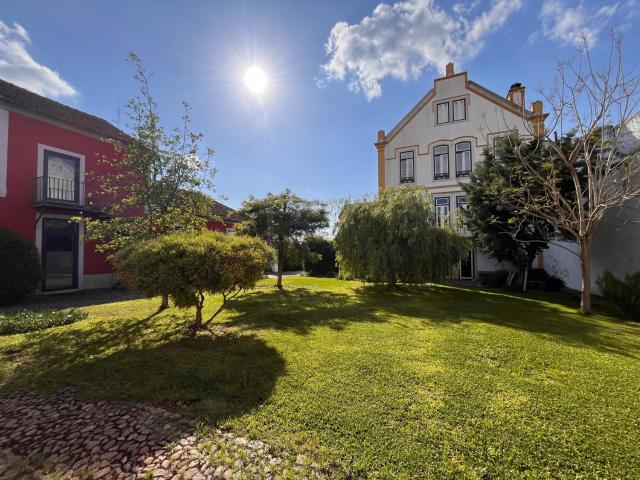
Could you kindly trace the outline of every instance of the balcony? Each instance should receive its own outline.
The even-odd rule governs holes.
[[[467,177],[470,175],[471,171],[470,169],[468,170],[458,170],[456,173],[456,177],[458,178],[462,178]]]
[[[33,178],[33,206],[38,207],[55,207],[70,210],[93,212],[97,213],[102,210],[95,205],[86,202],[84,182],[54,177],[44,176]]]
[[[400,179],[400,183],[404,184],[405,183],[412,183],[415,181],[413,176],[406,176],[408,177],[403,177]]]

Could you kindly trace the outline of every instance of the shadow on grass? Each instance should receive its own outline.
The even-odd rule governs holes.
[[[130,318],[100,323],[83,322],[74,328],[52,329],[28,335],[19,346],[22,353],[9,378],[5,378],[1,390],[21,390],[35,388],[42,391],[52,391],[63,385],[72,387],[81,393],[84,399],[95,400],[128,401],[161,404],[186,401],[193,413],[206,413],[210,420],[217,421],[243,414],[268,399],[278,377],[285,372],[285,362],[280,353],[253,335],[235,335],[231,333],[223,335],[202,334],[194,338],[186,338],[184,325],[190,320],[190,315],[181,316],[167,311],[140,319]]]
[[[353,294],[303,288],[275,289],[255,292],[235,304],[233,308],[238,315],[230,321],[244,329],[253,330],[267,328],[292,330],[300,334],[307,334],[315,327],[323,326],[339,330],[351,323],[364,322],[385,322],[394,317],[394,321],[401,321],[397,316],[414,318],[431,324],[478,322],[501,326],[546,336],[553,340],[580,347],[585,347],[637,358],[640,351],[640,325],[622,321],[616,322],[602,315],[582,316],[567,303],[563,304],[554,303],[567,299],[554,297],[550,302],[540,298],[529,298],[507,292],[438,285],[416,286],[391,289],[383,286],[364,285],[353,289]]]

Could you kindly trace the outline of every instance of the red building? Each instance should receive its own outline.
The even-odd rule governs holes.
[[[96,252],[94,243],[83,241],[82,225],[68,221],[71,217],[82,213],[86,215],[100,215],[99,211],[89,205],[88,195],[92,190],[91,182],[85,182],[85,172],[104,173],[105,166],[97,161],[102,157],[115,155],[113,147],[106,139],[126,140],[126,135],[107,121],[41,96],[0,79],[0,225],[34,242],[40,253],[44,275],[41,288],[42,292],[111,287],[114,281],[114,274],[104,255]],[[208,222],[209,228],[230,233],[236,221],[231,210],[215,201],[213,213],[223,219],[222,223],[214,221]]]

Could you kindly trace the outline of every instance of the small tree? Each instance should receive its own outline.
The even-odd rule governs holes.
[[[191,232],[174,233],[147,240],[131,245],[115,255],[114,262],[119,274],[130,288],[147,296],[168,295],[179,308],[195,307],[196,313],[192,329],[193,333],[207,327],[219,313],[248,289],[253,288],[268,266],[273,254],[272,249],[260,239],[240,236],[226,236],[218,232],[202,231],[197,233]],[[222,294],[223,302],[210,318],[204,321],[202,315],[206,294]]]
[[[450,273],[453,266],[460,261],[462,255],[470,246],[468,241],[450,228],[437,226],[432,199],[423,186],[382,189],[375,199],[346,204],[341,211],[336,228],[335,244],[337,260],[342,276],[395,286],[397,282],[417,284],[438,280]]]
[[[96,186],[92,199],[103,205],[105,216],[82,218],[86,226],[86,238],[99,241],[95,250],[112,254],[133,242],[154,237],[177,230],[197,230],[204,227],[207,218],[211,217],[211,203],[208,197],[199,193],[202,188],[213,188],[212,180],[215,170],[211,163],[212,150],[199,148],[203,135],[192,131],[190,125],[190,108],[185,102],[182,124],[170,133],[166,133],[160,122],[157,106],[150,92],[149,80],[151,76],[143,67],[138,57],[132,53],[130,59],[136,69],[135,79],[140,83],[140,94],[127,102],[130,132],[126,142],[113,141],[115,154],[98,160],[104,168],[104,174],[89,173]],[[168,306],[165,296],[161,308]]]
[[[269,193],[265,198],[259,199],[252,196],[244,202],[238,214],[248,220],[237,225],[237,233],[258,236],[274,248],[277,254],[277,287],[282,289],[282,281],[283,267],[287,258],[300,258],[309,254],[308,249],[304,242],[306,236],[328,226],[328,214],[323,204],[319,202],[302,199],[288,189],[277,195]]]
[[[640,165],[637,142],[628,142],[630,135],[640,112],[640,76],[628,73],[623,62],[621,42],[613,38],[607,63],[600,69],[593,63],[587,38],[579,61],[559,63],[554,88],[546,97],[551,109],[552,122],[543,132],[531,131],[533,135],[540,137],[539,145],[549,151],[547,162],[538,163],[539,154],[532,155],[526,150],[516,152],[530,179],[524,186],[518,178],[513,188],[506,188],[500,192],[502,199],[524,214],[548,222],[560,235],[573,239],[578,245],[582,271],[581,312],[591,313],[591,254],[593,238],[604,218],[612,210],[626,205],[640,198]],[[575,132],[575,140],[570,148],[566,148],[567,131]]]
[[[19,303],[36,290],[41,278],[40,256],[34,244],[26,239],[4,228],[0,228],[0,305],[9,305]]]
[[[483,160],[470,175],[470,181],[462,186],[467,195],[467,208],[464,212],[464,221],[472,233],[474,239],[482,250],[498,260],[511,262],[522,275],[522,290],[526,291],[529,270],[537,254],[547,247],[548,238],[554,232],[547,222],[530,215],[522,214],[512,205],[501,198],[500,192],[512,183],[514,178],[520,178],[527,173],[514,150],[519,149],[530,149],[530,155],[541,152],[536,142],[526,142],[514,136],[505,136],[498,144],[495,152],[488,148],[484,150]],[[512,271],[507,280],[507,285],[510,285],[516,271]]]
[[[305,239],[306,246],[311,253],[313,257],[308,259],[305,263],[305,270],[313,275],[322,276],[335,274],[336,270],[336,258],[335,249],[332,241],[319,235],[312,235]]]

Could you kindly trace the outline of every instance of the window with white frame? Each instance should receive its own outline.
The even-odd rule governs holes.
[[[434,163],[434,179],[438,180],[441,179],[449,179],[449,147],[446,145],[439,145],[434,147],[433,151]]]
[[[453,121],[457,121],[466,119],[466,103],[465,99],[460,99],[458,100],[454,100],[452,103],[453,117]]]
[[[414,182],[414,150],[408,151],[400,152],[400,183],[407,183]]]
[[[471,148],[471,142],[467,141],[462,142],[458,142],[455,146],[456,174],[456,178],[464,177],[468,176],[472,169]]]
[[[450,122],[449,115],[449,103],[447,102],[443,102],[445,103],[441,103],[437,104],[437,124],[441,124]]]
[[[463,236],[468,236],[470,233],[466,224],[464,221],[464,214],[463,210],[466,210],[468,205],[467,200],[466,194],[462,196],[456,196],[456,213],[458,222],[460,226],[460,231]]]
[[[493,139],[493,152],[495,158],[497,151],[497,149],[498,145],[503,137],[501,136],[494,136]]]
[[[436,225],[439,226],[443,226],[447,225],[450,221],[449,215],[450,209],[450,201],[449,197],[435,197],[435,203]]]
[[[226,227],[226,235],[232,236],[235,235],[235,228],[233,227]]]

